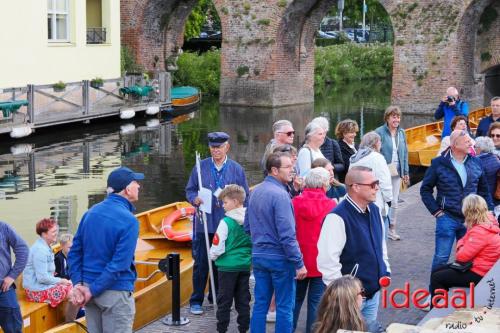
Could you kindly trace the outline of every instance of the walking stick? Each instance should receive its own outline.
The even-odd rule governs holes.
[[[207,258],[209,269],[209,276],[210,284],[212,291],[212,295],[214,307],[215,311],[217,311],[217,307],[216,294],[214,276],[213,271],[212,262],[209,255],[210,248],[207,223],[206,212],[198,208],[198,216],[201,220],[203,224],[204,228],[205,241],[206,247]],[[200,154],[196,151],[196,161],[197,173],[199,186],[200,192],[202,188],[202,183],[200,163]]]

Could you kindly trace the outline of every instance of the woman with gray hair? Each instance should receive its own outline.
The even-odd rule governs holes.
[[[389,168],[384,157],[380,152],[381,146],[381,137],[376,132],[372,131],[367,133],[362,137],[358,152],[350,158],[350,169],[354,166],[363,166],[371,168],[379,182],[379,189],[375,203],[379,208],[383,217],[387,235],[389,225],[387,216],[390,205],[393,198],[392,185],[391,177]]]
[[[500,201],[495,198],[496,185],[497,173],[500,169],[500,161],[497,155],[494,154],[495,148],[494,142],[491,138],[482,136],[475,139],[475,146],[476,154],[480,161],[486,176],[490,192],[494,201],[495,206],[499,205]],[[500,209],[495,208],[495,214],[498,216]]]
[[[320,148],[321,151],[325,158],[330,161],[333,167],[336,174],[341,173],[345,171],[345,167],[340,148],[339,143],[334,139],[326,135],[324,142]],[[325,117],[320,116],[313,119],[312,122],[316,122],[324,129],[327,135],[329,128],[329,120]]]
[[[301,307],[307,293],[308,300],[306,327],[306,332],[311,332],[312,325],[315,321],[317,308],[325,288],[322,279],[322,275],[318,270],[316,262],[318,254],[317,245],[321,229],[322,222],[325,217],[336,205],[335,201],[328,198],[326,194],[330,181],[330,173],[324,168],[318,167],[310,170],[305,178],[305,188],[302,194],[292,199],[295,214],[296,226],[296,236],[301,252],[303,256],[304,264],[307,270],[307,277],[302,280],[297,280],[295,304],[293,320],[295,330]]]
[[[298,154],[297,167],[300,176],[304,177],[308,172],[311,168],[312,163],[316,158],[325,158],[320,149],[325,140],[326,135],[326,131],[321,125],[316,122],[310,122],[305,129],[305,142]]]

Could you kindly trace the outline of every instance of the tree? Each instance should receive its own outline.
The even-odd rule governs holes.
[[[184,36],[185,40],[195,37],[198,37],[205,25],[210,24],[213,30],[220,30],[221,25],[219,16],[217,12],[216,8],[212,0],[200,0],[189,16],[186,23]]]

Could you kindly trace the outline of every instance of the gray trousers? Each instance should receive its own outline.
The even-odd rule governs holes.
[[[116,332],[125,333],[132,333],[133,324],[135,312],[135,302],[131,292],[125,291],[121,291],[107,290],[97,297],[91,299],[85,306],[86,319],[88,331],[91,333],[112,333]]]

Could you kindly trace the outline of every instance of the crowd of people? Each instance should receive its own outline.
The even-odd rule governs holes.
[[[239,332],[266,332],[266,321],[275,321],[275,332],[295,332],[303,303],[307,300],[306,332],[334,332],[339,329],[379,332],[384,331],[377,319],[380,295],[379,278],[392,276],[386,241],[402,241],[397,229],[397,210],[401,186],[409,184],[408,149],[405,132],[400,125],[402,113],[397,106],[389,106],[384,113],[383,125],[361,137],[359,146],[354,142],[360,126],[353,120],[344,119],[335,126],[336,139],[327,136],[331,125],[325,117],[314,118],[304,129],[304,142],[295,143],[295,129],[289,120],[277,120],[272,127],[273,137],[266,147],[261,163],[264,179],[250,191],[244,168],[229,157],[229,134],[222,132],[208,133],[209,156],[192,169],[186,189],[187,200],[197,208],[205,204],[199,191],[201,186],[210,191],[212,196],[210,211],[204,216],[196,213],[193,220],[192,253],[194,261],[190,312],[195,315],[204,314],[203,301],[217,302],[217,332],[228,332],[233,301]],[[51,246],[58,238],[58,225],[53,219],[42,219],[35,227],[39,237],[30,249],[8,224],[0,222],[0,325],[6,333],[22,331],[22,320],[16,298],[14,281],[24,269],[23,284],[28,301],[48,303],[54,307],[66,300],[66,321],[85,315],[89,332],[132,332],[135,304],[132,296],[136,274],[133,257],[139,231],[133,203],[139,199],[140,180],[145,176],[121,166],[110,173],[107,182],[108,197],[85,212],[74,238],[66,233],[59,237],[61,249],[55,256]],[[500,96],[492,99],[492,114],[481,121],[474,141],[468,127],[468,107],[455,88],[449,88],[435,113],[436,118],[444,117],[442,149],[425,173],[420,192],[423,203],[436,220],[435,251],[430,271],[429,288],[432,296],[439,290],[479,282],[500,257],[500,238],[497,218],[500,213]],[[211,263],[215,289],[205,294]],[[455,240],[457,243],[456,263],[448,264]],[[250,278],[255,280],[253,309],[251,310]],[[17,258],[12,266],[11,248]],[[437,306],[431,299],[429,306]]]

